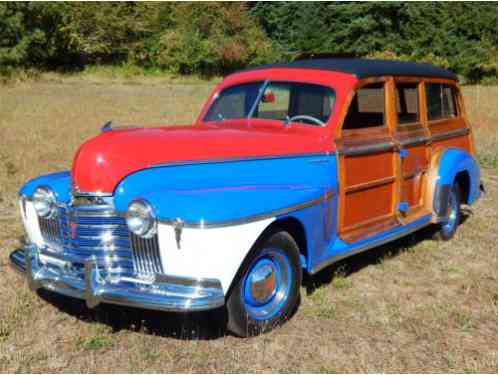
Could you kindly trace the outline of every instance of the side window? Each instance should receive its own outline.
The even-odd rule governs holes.
[[[434,83],[427,83],[425,86],[426,94],[428,121],[457,117],[456,93],[454,87],[446,84]]]
[[[416,123],[420,121],[419,106],[418,83],[396,83],[396,106],[398,122],[398,125],[408,124],[412,123]]]
[[[287,82],[272,82],[267,87],[261,99],[254,117],[259,118],[279,120],[284,120],[287,116],[291,118],[295,116],[302,115],[310,116],[319,120],[324,123],[329,119],[335,99],[335,93],[330,89],[321,85]],[[311,120],[301,119],[297,121],[308,124],[315,125],[317,124]]]
[[[349,108],[348,112],[344,121],[343,129],[359,129],[364,128],[379,127],[385,125],[385,96],[384,83],[377,83],[367,85],[357,90]]]

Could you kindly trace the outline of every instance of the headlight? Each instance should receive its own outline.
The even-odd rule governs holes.
[[[32,200],[34,208],[36,212],[39,217],[46,218],[53,217],[56,212],[56,200],[55,195],[51,189],[44,186],[42,186],[37,188],[33,194]]]
[[[129,230],[136,235],[141,237],[148,238],[152,237],[156,232],[156,222],[153,210],[151,205],[147,202],[143,200],[136,200],[131,202],[126,215],[126,219]]]

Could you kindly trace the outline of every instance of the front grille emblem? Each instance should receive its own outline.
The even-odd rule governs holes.
[[[70,219],[68,224],[69,224],[70,235],[71,239],[75,240],[77,237],[77,225],[75,221],[71,219]]]

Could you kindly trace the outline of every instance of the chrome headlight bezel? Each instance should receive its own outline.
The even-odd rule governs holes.
[[[57,206],[55,194],[48,186],[44,186],[37,187],[32,196],[32,201],[35,211],[39,217],[48,219],[52,218],[56,215],[57,211]]]
[[[135,235],[142,238],[152,238],[157,232],[157,223],[153,207],[146,200],[140,199],[135,199],[129,205],[126,214],[126,220],[129,231]]]

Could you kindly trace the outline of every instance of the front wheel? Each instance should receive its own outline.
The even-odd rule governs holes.
[[[241,337],[253,336],[272,329],[286,320],[292,313],[296,307],[299,299],[299,290],[302,278],[302,272],[299,260],[299,249],[295,241],[290,234],[284,231],[278,231],[270,235],[255,247],[243,265],[227,301],[228,319],[227,327],[234,334]]]
[[[447,241],[451,239],[455,234],[460,221],[461,209],[460,210],[461,200],[461,193],[459,185],[455,183],[452,187],[449,193],[448,200],[448,208],[447,215],[444,221],[439,224],[439,228],[434,237],[438,240]]]

